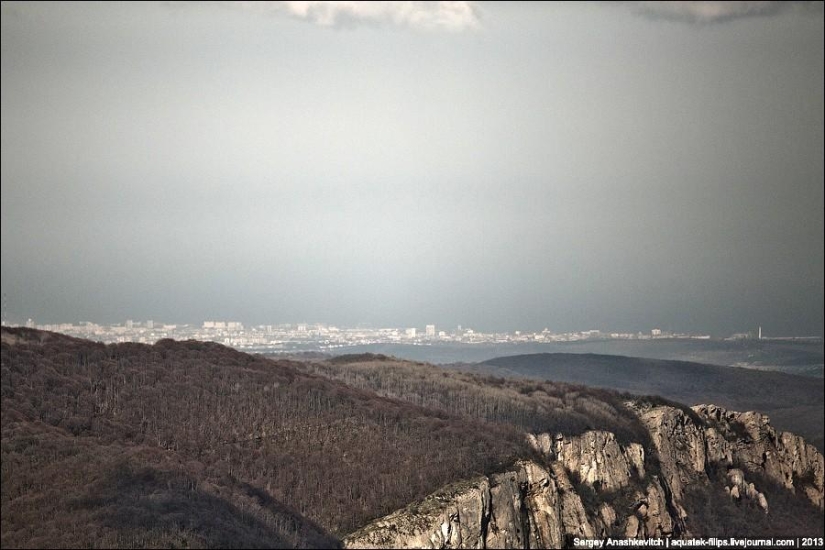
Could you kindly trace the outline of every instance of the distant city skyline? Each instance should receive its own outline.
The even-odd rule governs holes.
[[[257,330],[265,328],[292,329],[303,333],[317,330],[372,331],[395,331],[410,338],[436,339],[440,337],[462,333],[477,334],[494,334],[529,335],[543,333],[550,335],[578,335],[584,337],[624,338],[649,337],[732,338],[745,337],[758,339],[781,338],[822,338],[818,335],[800,334],[763,334],[763,326],[744,327],[739,331],[726,334],[712,334],[708,331],[690,332],[678,331],[651,325],[647,328],[630,330],[613,327],[595,327],[556,331],[546,327],[539,329],[512,328],[503,330],[485,330],[471,324],[461,324],[450,326],[431,323],[421,324],[390,324],[378,325],[366,323],[350,325],[313,321],[271,322],[253,323],[235,319],[213,319],[197,321],[183,321],[151,319],[142,320],[129,318],[119,322],[106,322],[86,320],[40,323],[30,317],[23,321],[4,318],[2,322],[4,326],[21,326],[58,331],[62,328],[80,329],[85,326],[132,329],[139,330],[147,329],[160,331],[182,327],[232,331]]]
[[[2,2],[2,8],[2,127],[0,284],[10,317],[44,324],[79,319],[113,324],[129,317],[190,322],[214,317],[257,323],[316,320],[339,325],[473,326],[479,330],[650,330],[727,335],[761,326],[766,334],[823,335],[825,292],[825,20],[822,2],[379,3]]]

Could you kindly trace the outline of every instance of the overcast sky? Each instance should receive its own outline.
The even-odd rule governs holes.
[[[762,325],[765,335],[823,335],[823,12],[820,4],[738,3],[498,4],[464,2],[318,5],[313,2],[60,4],[2,3],[2,283],[10,321],[112,323],[132,319],[182,323],[224,318],[250,323],[321,322],[342,325],[471,327],[480,330],[675,330],[725,335]]]

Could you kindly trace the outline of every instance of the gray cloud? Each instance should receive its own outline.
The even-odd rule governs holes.
[[[447,1],[433,2],[411,1],[394,2],[386,1],[346,1],[338,2],[316,1],[277,1],[273,2],[232,2],[228,5],[262,13],[285,13],[293,17],[325,27],[334,27],[355,26],[363,24],[380,25],[390,25],[428,31],[460,31],[479,28],[480,24],[473,2],[461,1]]]
[[[775,1],[646,1],[635,2],[634,8],[638,13],[652,17],[697,24],[716,23],[724,22],[742,18],[774,15],[787,10],[820,3]]]

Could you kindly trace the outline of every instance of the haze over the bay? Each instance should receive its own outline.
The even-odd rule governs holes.
[[[182,323],[226,318],[253,323],[314,322],[403,326],[469,326],[482,330],[645,330],[651,327],[725,335],[761,326],[767,335],[823,335],[823,120],[823,12],[820,3],[738,3],[350,3],[28,3],[2,3],[2,287],[10,320],[44,323],[152,319]]]

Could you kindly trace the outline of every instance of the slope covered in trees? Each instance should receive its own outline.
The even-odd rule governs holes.
[[[614,392],[548,381],[514,380],[447,371],[433,366],[368,355],[309,362],[279,361],[242,353],[213,343],[161,341],[154,345],[94,343],[44,331],[2,328],[2,466],[0,470],[2,547],[337,547],[343,535],[458,480],[505,471],[518,459],[545,460],[527,443],[526,432],[581,434],[591,429],[611,430],[620,442],[638,441],[646,448],[645,469],[655,476],[658,459],[643,424],[623,403],[631,397]]]
[[[485,423],[393,400],[299,371],[293,363],[267,360],[211,343],[162,341],[152,346],[133,344],[105,345],[32,330],[3,328],[2,359],[2,546],[236,546],[335,546],[337,536],[427,493],[466,472],[495,471],[528,451],[519,430],[509,425]]]
[[[351,356],[339,356],[327,361],[306,362],[297,366],[304,371],[344,382],[350,386],[375,392],[382,396],[405,401],[433,410],[443,411],[463,418],[514,426],[528,432],[561,432],[571,435],[577,435],[592,429],[601,429],[613,432],[623,442],[644,441],[648,434],[637,417],[622,404],[632,396],[579,385],[474,374],[469,372],[450,372],[429,364],[404,361],[380,355],[360,354]]]
[[[822,452],[825,427],[825,385],[821,379],[775,372],[688,362],[593,354],[532,354],[496,358],[477,365],[464,366],[467,370],[499,376],[518,377],[582,384],[638,394],[658,395],[687,404],[712,403],[739,411],[755,410],[767,414],[776,428],[798,433]]]

